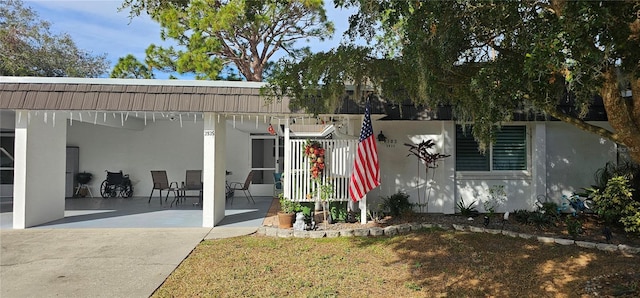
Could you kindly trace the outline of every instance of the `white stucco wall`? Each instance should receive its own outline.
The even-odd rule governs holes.
[[[381,186],[369,193],[367,199],[372,209],[381,201],[381,197],[387,197],[399,191],[403,191],[409,195],[410,202],[417,203],[426,203],[428,197],[429,205],[423,207],[422,212],[447,213],[453,213],[453,197],[454,185],[453,176],[453,153],[452,141],[448,133],[444,131],[451,122],[429,121],[373,121],[374,132],[377,137],[381,130],[388,140],[384,143],[378,142],[378,149],[382,180]],[[429,169],[428,176],[423,163],[415,156],[409,154],[409,147],[404,143],[417,144],[430,138],[435,141],[436,145],[433,152],[452,155],[440,161],[437,169]],[[417,207],[415,211],[421,211]]]
[[[233,128],[233,124],[227,123],[226,150],[227,153],[226,168],[232,173],[226,177],[229,182],[239,182],[244,183],[251,167],[251,143],[250,134]],[[250,187],[251,194],[255,196],[268,195],[272,195],[268,192],[260,192],[255,189],[255,185]],[[245,197],[244,193],[241,191],[236,191],[234,196]]]
[[[527,125],[527,141],[528,169],[525,171],[506,171],[486,172],[476,171],[472,172],[460,171],[456,172],[456,205],[461,199],[465,206],[475,202],[474,207],[481,212],[485,212],[484,203],[492,200],[489,191],[494,186],[503,186],[506,194],[506,199],[500,199],[496,202],[495,211],[500,212],[512,211],[518,209],[532,209],[534,205],[535,197],[532,190],[536,171],[534,169],[537,165],[533,160],[533,153],[544,148],[536,148],[540,146],[544,146],[544,142],[536,142],[535,138],[536,132],[536,126],[532,123],[514,123],[514,125]],[[454,162],[455,160],[455,150],[454,152]]]
[[[22,111],[20,119],[16,119],[15,132],[15,146],[13,220],[13,228],[21,229],[59,219],[64,217],[65,203],[64,197],[65,193],[64,185],[66,164],[65,159],[58,157],[65,156],[66,148],[65,144],[66,124],[66,116],[59,112],[55,118],[50,111],[45,117],[43,112],[37,113]]]
[[[508,203],[498,208],[499,212],[533,208],[533,202],[543,189],[551,198],[559,198],[562,193],[574,192],[592,184],[594,172],[608,161],[615,160],[615,148],[614,143],[560,122],[529,123],[531,169],[527,173],[513,174],[455,173],[455,125],[450,121],[373,121],[374,131],[376,137],[382,130],[388,142],[378,144],[382,181],[382,185],[369,193],[367,198],[370,208],[375,208],[382,198],[402,190],[410,195],[411,202],[424,202],[429,193],[429,206],[421,211],[452,213],[460,196],[467,202],[488,197],[487,190],[493,185],[504,185],[509,199]],[[78,118],[66,126],[66,146],[78,146],[80,150],[80,170],[95,174],[90,186],[95,196],[99,196],[99,186],[105,177],[105,170],[115,171],[122,170],[132,178],[136,196],[148,197],[152,186],[150,170],[167,170],[170,181],[183,181],[186,169],[202,169],[204,146],[203,136],[204,124],[203,119],[179,121],[160,120],[143,122],[131,119],[132,125],[119,126],[119,118],[113,117],[108,126],[78,121]],[[225,139],[226,159],[226,170],[233,172],[225,178],[230,181],[244,181],[251,166],[251,134],[233,128],[232,122],[227,122]],[[453,155],[441,161],[438,168],[429,172],[429,177],[425,177],[425,167],[408,150],[404,143],[416,144],[425,139],[436,140],[436,152]],[[271,195],[272,189],[268,186],[252,186],[252,193],[258,196]],[[356,119],[345,128],[346,133],[358,135],[361,123]],[[44,118],[40,115],[31,118],[41,122]],[[478,201],[478,210],[483,211],[482,203]],[[63,190],[64,172],[60,184]],[[433,186],[430,195],[428,185]],[[544,138],[544,143],[535,138]]]
[[[494,185],[503,185],[508,198],[506,202],[498,207],[497,212],[512,211],[518,209],[526,209],[531,210],[535,208],[535,200],[540,195],[546,195],[560,204],[561,195],[581,191],[581,188],[590,186],[593,182],[593,176],[596,170],[604,165],[607,161],[615,159],[615,148],[613,143],[602,138],[561,122],[544,122],[540,123],[528,123],[529,131],[529,159],[530,169],[524,172],[502,173],[471,173],[457,172],[457,183],[456,200],[462,198],[466,204],[477,200],[476,208],[481,212],[485,211],[483,204],[489,196],[488,189]]]
[[[615,161],[616,153],[614,143],[597,135],[583,131],[563,122],[548,122],[547,128],[547,195],[559,202],[561,195],[582,191],[582,187],[590,187],[594,182],[594,172],[605,165],[607,161]],[[596,124],[611,129],[608,123],[595,123]]]
[[[95,196],[99,196],[99,186],[106,176],[105,170],[114,171],[122,170],[124,174],[129,174],[134,186],[134,196],[149,196],[152,188],[151,170],[166,170],[169,181],[182,182],[185,178],[185,170],[202,170],[203,142],[203,123],[200,119],[196,122],[192,121],[183,121],[181,126],[179,121],[148,121],[147,125],[141,130],[132,130],[124,128],[110,127],[88,123],[74,122],[67,128],[67,146],[79,146],[80,158],[80,170],[92,173],[94,177],[90,184],[92,190]],[[155,191],[153,196],[157,197],[159,193]]]
[[[179,183],[185,179],[185,170],[202,169],[203,155],[203,121],[200,117],[195,120],[184,120],[181,126],[179,121],[158,120],[154,122],[149,118],[146,125],[141,125],[142,130],[129,129],[116,125],[112,127],[100,125],[101,118],[97,124],[75,121],[68,127],[67,146],[78,146],[80,153],[80,171],[93,173],[94,177],[90,184],[94,196],[99,196],[99,188],[106,175],[105,170],[114,171],[122,170],[124,174],[129,174],[134,186],[134,196],[148,197],[151,193],[152,183],[150,170],[166,170],[169,181],[175,181]],[[225,178],[229,181],[244,181],[250,169],[250,159],[251,143],[249,134],[236,129],[227,120],[225,141],[226,155],[226,168],[233,173]],[[263,190],[253,185],[251,189],[253,195],[264,196],[272,195],[272,187],[268,185]],[[241,190],[235,196],[245,196]],[[156,197],[160,194],[155,190],[152,197]]]

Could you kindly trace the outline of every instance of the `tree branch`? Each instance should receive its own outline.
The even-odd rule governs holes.
[[[559,120],[575,126],[585,131],[593,133],[617,143],[621,142],[617,134],[610,131],[604,128],[590,124],[582,120],[568,115],[561,112],[557,110],[556,106],[552,106],[544,109],[546,113],[555,118]]]

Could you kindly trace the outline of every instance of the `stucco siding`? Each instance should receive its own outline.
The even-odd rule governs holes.
[[[547,123],[547,195],[555,200],[559,202],[562,194],[569,194],[573,192],[581,192],[583,187],[588,187],[594,184],[594,173],[600,168],[604,166],[607,161],[615,160],[616,156],[614,143],[597,135],[580,130],[568,124],[560,122]],[[600,123],[598,124],[610,129],[607,123]]]
[[[170,181],[184,182],[186,169],[202,169],[203,143],[203,121],[183,121],[181,128],[179,121],[151,121],[141,130],[133,130],[76,122],[68,126],[67,135],[67,145],[80,147],[80,170],[92,173],[94,177],[90,184],[95,196],[99,196],[100,183],[106,178],[105,170],[114,171],[122,170],[125,174],[129,174],[133,184],[135,196],[149,196],[153,184],[150,175],[150,170],[166,170]],[[153,196],[159,196],[157,190]]]
[[[376,136],[382,131],[387,138],[387,142],[378,142],[378,148],[382,180],[381,186],[368,194],[368,201],[372,208],[380,201],[382,197],[387,197],[399,191],[407,193],[411,202],[425,204],[428,198],[428,205],[422,207],[422,212],[441,213],[451,213],[453,209],[453,163],[448,162],[453,156],[440,161],[437,169],[429,169],[429,173],[425,172],[426,167],[417,157],[409,153],[409,147],[404,143],[417,144],[431,138],[436,144],[432,151],[444,154],[453,154],[453,152],[447,151],[443,148],[454,148],[450,145],[451,141],[443,131],[443,121],[377,121],[373,123]],[[421,211],[418,206],[415,211]]]

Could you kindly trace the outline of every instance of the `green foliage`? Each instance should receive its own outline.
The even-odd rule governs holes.
[[[524,224],[533,225],[539,228],[542,228],[554,225],[558,218],[557,209],[553,208],[552,207],[554,203],[542,203],[546,206],[548,206],[548,210],[545,208],[539,208],[535,211],[524,210],[520,209],[518,210],[514,210],[510,215],[518,222]]]
[[[623,176],[627,178],[630,183],[630,187],[634,190],[632,192],[636,201],[640,201],[640,197],[636,195],[640,189],[640,165],[627,160],[618,163],[612,162],[607,162],[604,167],[600,168],[594,174],[595,183],[594,188],[597,189],[604,190],[609,180],[614,177],[619,176]]]
[[[554,221],[558,219],[560,215],[559,211],[558,210],[559,206],[557,203],[550,201],[545,201],[547,202],[542,202],[537,211],[544,214],[549,217]]]
[[[579,219],[573,216],[566,216],[565,221],[566,229],[570,236],[574,238],[583,233],[583,230],[582,225]]]
[[[528,210],[518,209],[519,210],[515,210],[511,213],[511,217],[514,218],[515,221],[524,224],[528,224],[530,215],[530,214],[534,212]]]
[[[555,217],[549,215],[544,213],[538,212],[532,212],[529,215],[528,219],[527,217],[527,223],[531,225],[533,225],[539,228],[542,228],[550,226],[554,224],[555,224]]]
[[[640,232],[640,202],[633,200],[632,193],[633,189],[629,187],[629,182],[627,178],[623,176],[617,176],[612,178],[608,181],[604,190],[596,190],[593,194],[593,200],[595,204],[594,209],[596,213],[600,216],[608,223],[620,223],[624,226],[624,230],[628,232]]]
[[[154,77],[152,71],[139,61],[132,55],[130,54],[124,57],[118,59],[118,63],[114,67],[110,75],[111,78],[141,79],[153,79]]]
[[[0,6],[0,75],[5,76],[71,77],[97,77],[105,73],[109,64],[106,60],[106,54],[95,56],[77,47],[71,36],[65,33],[57,35],[50,32],[50,22],[40,19],[36,12],[29,7],[25,7],[21,0],[6,0]]]
[[[483,205],[484,209],[487,214],[487,216],[491,218],[495,212],[498,206],[505,203],[507,199],[506,193],[504,189],[504,185],[492,185],[488,191],[489,195],[487,199],[483,201]]]
[[[474,201],[467,205],[465,204],[463,199],[461,197],[457,204],[457,207],[461,215],[467,217],[474,217],[478,215],[479,213],[476,209],[475,205],[477,201],[474,200]]]
[[[299,202],[291,200],[285,197],[284,196],[283,194],[279,194],[279,200],[280,204],[281,212],[288,213],[296,213],[302,211],[303,211],[302,205]]]
[[[248,0],[228,0],[224,1],[206,0],[193,1],[177,0],[170,1],[158,0],[125,0],[121,9],[130,9],[130,16],[134,17],[146,12],[162,27],[160,35],[163,40],[172,39],[178,44],[177,48],[171,47],[167,48],[151,45],[147,51],[148,64],[163,71],[183,73],[193,73],[199,79],[217,79],[226,64],[234,64],[247,81],[262,81],[264,75],[272,65],[268,62],[278,50],[294,55],[302,50],[295,46],[296,42],[315,38],[321,40],[333,34],[333,25],[326,17],[322,0],[295,0],[291,1],[269,0],[260,1]]]
[[[337,221],[345,221],[347,218],[347,203],[345,202],[331,202],[329,208],[332,218]]]
[[[384,198],[382,204],[383,210],[388,211],[390,215],[394,216],[398,216],[407,215],[412,212],[413,204],[408,201],[409,195],[403,192],[399,191],[398,192],[388,197]]]
[[[366,86],[386,101],[400,104],[408,99],[418,106],[433,108],[445,105],[451,105],[456,120],[473,124],[472,133],[482,149],[491,143],[501,123],[513,120],[513,111],[521,111],[525,117],[542,113],[635,149],[629,153],[639,162],[640,156],[636,151],[640,142],[637,114],[632,113],[640,95],[633,91],[632,100],[623,100],[619,92],[639,83],[640,62],[640,28],[637,24],[638,1],[444,1],[404,1],[355,0],[341,1],[337,5],[359,7],[357,13],[350,18],[349,36],[365,38],[368,46],[342,45],[329,51],[310,54],[302,58],[284,62],[269,88],[275,97],[292,96],[292,103],[317,114],[321,107],[329,110],[345,99],[344,83],[361,87]],[[582,121],[595,98],[594,94],[602,94],[608,113],[633,120],[610,122],[614,129],[608,130]],[[364,96],[357,91],[354,101],[360,101]]]

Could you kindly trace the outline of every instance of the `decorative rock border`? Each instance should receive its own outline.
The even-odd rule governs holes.
[[[257,229],[257,234],[273,237],[289,238],[293,237],[298,238],[314,238],[357,237],[380,236],[393,236],[423,229],[438,228],[444,230],[466,231],[482,233],[499,234],[515,238],[532,239],[542,243],[548,243],[562,245],[575,245],[579,247],[596,249],[611,252],[620,252],[634,254],[640,254],[640,247],[635,247],[623,244],[617,245],[613,244],[578,241],[570,239],[539,236],[505,230],[487,229],[475,226],[468,226],[457,224],[448,225],[424,223],[410,223],[388,226],[383,228],[378,227],[354,229],[332,230],[302,231],[295,231],[291,229],[282,229],[264,226]]]

